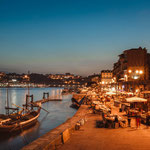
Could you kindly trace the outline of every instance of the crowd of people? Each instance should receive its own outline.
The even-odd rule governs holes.
[[[150,115],[141,109],[138,109],[137,107],[137,113],[133,114],[135,113],[130,113],[130,109],[131,110],[133,109],[130,107],[125,106],[125,108],[126,109],[122,110],[122,108],[118,108],[121,109],[121,113],[123,111],[124,115],[124,118],[126,118],[128,128],[129,127],[136,127],[137,129],[140,128],[141,124],[141,123],[143,120],[141,118],[141,114],[144,112],[145,115],[146,113],[146,117],[144,122],[147,127],[147,129],[150,123]],[[102,104],[106,105],[110,102],[114,102],[114,101],[116,98],[116,96],[101,95],[99,98],[99,100]],[[106,121],[105,117],[108,115],[103,113],[102,117],[104,121],[102,121],[106,124],[107,123],[113,122],[109,120]],[[114,124],[119,122],[120,123],[118,119],[118,116],[116,115],[114,120],[113,121]],[[108,113],[111,114],[111,111]],[[132,108],[135,109],[136,111],[136,108]],[[110,108],[111,110],[111,107]]]

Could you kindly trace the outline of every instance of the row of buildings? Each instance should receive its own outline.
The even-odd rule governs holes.
[[[101,73],[101,79],[100,84],[102,88],[107,87],[114,87],[118,89],[119,90],[130,92],[140,92],[146,90],[150,90],[150,53],[148,53],[146,48],[142,48],[140,47],[138,48],[131,49],[127,50],[124,50],[123,53],[118,56],[119,58],[118,60],[114,65],[112,70],[102,70]]]
[[[45,74],[47,75],[34,73],[29,74],[25,74],[9,73],[0,72],[0,87],[4,87],[8,85],[8,82],[10,86],[19,87],[23,87],[30,83],[30,85],[36,85],[34,86],[41,85],[61,87],[74,85],[75,86],[82,86],[84,83],[83,78],[80,76],[79,76],[72,74],[68,73],[62,74]]]

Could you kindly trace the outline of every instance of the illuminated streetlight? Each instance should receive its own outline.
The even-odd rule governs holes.
[[[136,73],[139,73],[138,69],[137,71],[136,69]]]
[[[133,70],[128,70],[129,73],[133,72],[131,71]]]
[[[24,78],[28,78],[28,75],[25,75]]]
[[[139,74],[143,74],[143,71],[141,70],[140,69]]]
[[[136,93],[140,90],[136,89]]]
[[[136,79],[134,80],[138,79],[138,76],[134,76],[133,79]]]

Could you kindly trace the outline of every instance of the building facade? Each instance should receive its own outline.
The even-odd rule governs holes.
[[[101,89],[109,89],[111,86],[113,80],[111,79],[113,79],[113,75],[112,70],[102,70],[101,73],[101,78],[100,82],[101,86]]]
[[[124,50],[122,54],[119,55],[119,58],[117,62],[115,63],[114,64],[113,70],[113,74],[116,79],[120,90],[135,92],[146,90],[148,90],[149,86],[148,88],[150,77],[150,54],[146,52],[148,51],[146,50],[148,49],[139,47],[139,48],[130,49],[128,50]]]

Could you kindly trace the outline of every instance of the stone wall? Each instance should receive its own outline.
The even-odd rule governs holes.
[[[67,141],[70,137],[72,133],[75,129],[75,125],[82,119],[84,119],[85,121],[86,114],[89,113],[89,110],[87,105],[81,105],[81,106],[73,117],[69,119],[64,123],[60,125],[54,129],[42,136],[28,145],[22,148],[22,150],[46,150],[50,149],[52,150],[56,149]]]

